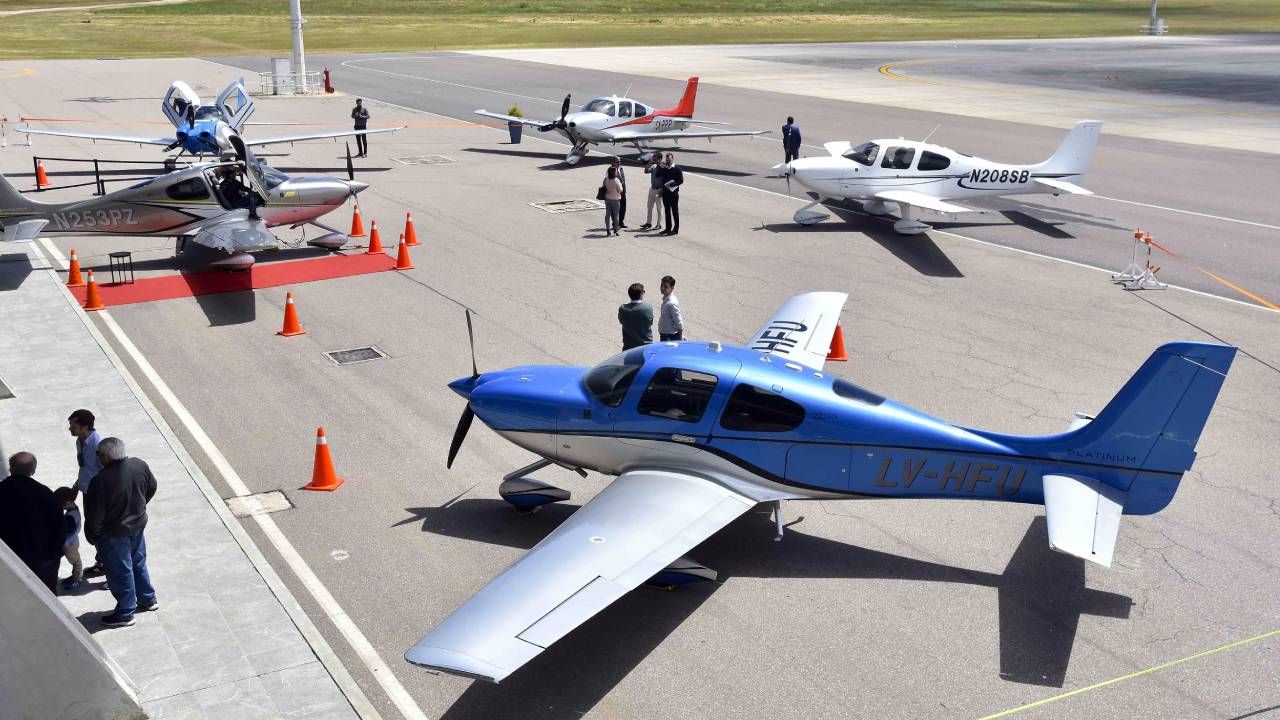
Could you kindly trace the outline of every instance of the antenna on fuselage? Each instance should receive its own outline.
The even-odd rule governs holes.
[[[628,98],[630,90],[633,84],[634,83],[630,84],[629,84],[624,92],[621,97],[624,98]]]
[[[941,124],[937,124],[933,130],[920,141],[922,143],[928,142],[929,138],[941,128]]]

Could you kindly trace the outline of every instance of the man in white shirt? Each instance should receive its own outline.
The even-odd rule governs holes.
[[[662,278],[660,285],[662,300],[658,325],[660,341],[679,341],[684,339],[684,324],[678,298],[674,294],[675,280],[672,276],[668,275]]]

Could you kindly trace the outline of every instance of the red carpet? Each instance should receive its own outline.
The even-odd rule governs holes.
[[[106,306],[113,306],[250,290],[339,278],[390,270],[394,268],[395,258],[384,254],[354,254],[350,255],[336,255],[315,259],[261,263],[256,264],[247,272],[210,271],[140,279],[133,283],[115,285],[99,283],[100,296]],[[86,287],[70,288],[73,295],[83,304],[85,300]],[[107,273],[97,273],[100,280]]]

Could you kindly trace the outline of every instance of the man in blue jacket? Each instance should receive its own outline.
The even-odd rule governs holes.
[[[788,116],[785,124],[782,128],[782,139],[785,155],[784,164],[800,158],[800,150],[802,142],[800,129],[795,123],[793,117]]]
[[[680,189],[683,183],[683,170],[675,164],[674,155],[668,152],[665,157],[662,198],[664,206],[666,229],[660,235],[678,235],[680,223],[679,206],[679,197]]]

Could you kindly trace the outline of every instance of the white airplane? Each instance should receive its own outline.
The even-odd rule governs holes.
[[[535,127],[542,132],[555,130],[565,136],[574,145],[564,160],[568,165],[576,165],[588,152],[588,144],[621,143],[632,144],[645,158],[650,152],[642,146],[647,141],[760,135],[768,131],[687,130],[695,121],[693,117],[698,83],[698,77],[690,77],[680,102],[675,107],[659,110],[633,99],[618,96],[598,97],[585,104],[580,111],[569,113],[571,95],[565,95],[559,120],[543,121],[478,110],[474,114]],[[718,125],[723,123],[699,120],[698,125]]]
[[[949,202],[954,199],[1044,193],[1089,195],[1093,192],[1077,185],[1089,168],[1102,127],[1102,121],[1081,121],[1069,132],[1051,158],[1034,165],[1013,165],[996,163],[922,141],[878,139],[855,146],[846,141],[824,143],[829,157],[802,158],[774,166],[773,171],[794,179],[819,198],[794,213],[794,222],[810,226],[831,216],[811,208],[826,200],[854,199],[862,202],[864,211],[877,216],[891,213],[890,204],[897,204],[901,218],[893,225],[896,232],[908,235],[926,232],[931,226],[912,218],[912,209],[917,207],[947,214],[982,211]]]
[[[255,104],[245,89],[242,80],[230,84],[218,95],[215,104],[205,104],[189,85],[182,81],[173,82],[162,100],[161,110],[176,130],[171,136],[134,136],[34,129],[29,127],[17,128],[19,133],[165,146],[166,152],[179,147],[191,155],[206,155],[232,156],[236,151],[230,137],[241,135],[249,117],[254,112]],[[244,138],[245,145],[251,148],[267,145],[397,131],[403,127],[366,130],[346,130],[257,138]]]

